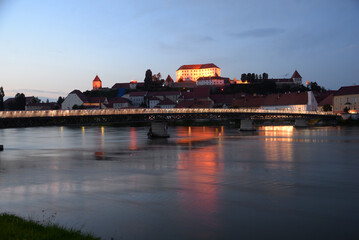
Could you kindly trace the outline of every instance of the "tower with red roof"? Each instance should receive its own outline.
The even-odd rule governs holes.
[[[102,82],[98,76],[97,74],[93,81],[93,90],[96,90],[102,88]]]

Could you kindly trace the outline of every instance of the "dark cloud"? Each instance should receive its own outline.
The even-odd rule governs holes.
[[[237,33],[230,33],[229,35],[236,38],[263,38],[270,37],[274,36],[279,35],[285,32],[285,30],[280,28],[258,28],[256,29],[248,30]]]

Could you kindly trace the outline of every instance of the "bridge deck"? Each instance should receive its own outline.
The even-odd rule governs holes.
[[[26,111],[4,111],[0,112],[0,118],[43,118],[53,117],[86,116],[95,116],[118,115],[150,115],[152,114],[157,115],[180,114],[238,114],[242,113],[253,114],[258,114],[263,115],[267,114],[274,115],[272,114],[285,115],[299,115],[303,116],[307,115],[313,117],[318,116],[316,117],[321,118],[327,116],[337,117],[339,115],[327,112],[305,111],[274,110],[250,109],[227,109],[205,108],[173,108],[169,109],[112,109],[74,110],[48,110]]]

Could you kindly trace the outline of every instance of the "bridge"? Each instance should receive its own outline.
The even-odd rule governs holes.
[[[306,119],[335,120],[340,116],[336,114],[325,112],[303,111],[277,110],[273,110],[234,108],[227,109],[205,108],[191,108],[151,109],[139,108],[137,109],[94,109],[90,110],[86,109],[76,110],[50,110],[28,111],[4,111],[0,112],[0,128],[15,127],[40,126],[57,125],[86,124],[128,123],[139,122],[163,121],[196,120],[241,120],[245,119],[256,120],[271,120],[275,119],[286,120]]]

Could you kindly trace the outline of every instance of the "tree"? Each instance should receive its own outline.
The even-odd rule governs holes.
[[[325,91],[324,92],[327,90],[325,88],[318,85],[317,82],[310,82],[308,87],[310,87],[308,88],[312,91],[321,92]]]
[[[152,71],[149,69],[148,69],[145,74],[144,85],[144,90],[149,90],[151,86],[152,80]]]
[[[263,80],[268,80],[268,74],[264,72],[262,75],[263,76]]]
[[[9,109],[12,110],[25,110],[26,103],[26,99],[24,94],[22,93],[18,93],[15,95],[15,99],[11,102],[9,104]]]
[[[4,103],[3,99],[5,95],[3,89],[3,87],[0,87],[0,111],[3,111],[4,109]]]
[[[323,107],[323,111],[328,112],[328,111],[332,111],[332,106],[328,104],[325,104]]]
[[[59,96],[57,102],[57,104],[61,105],[63,103],[64,99],[63,97]]]

